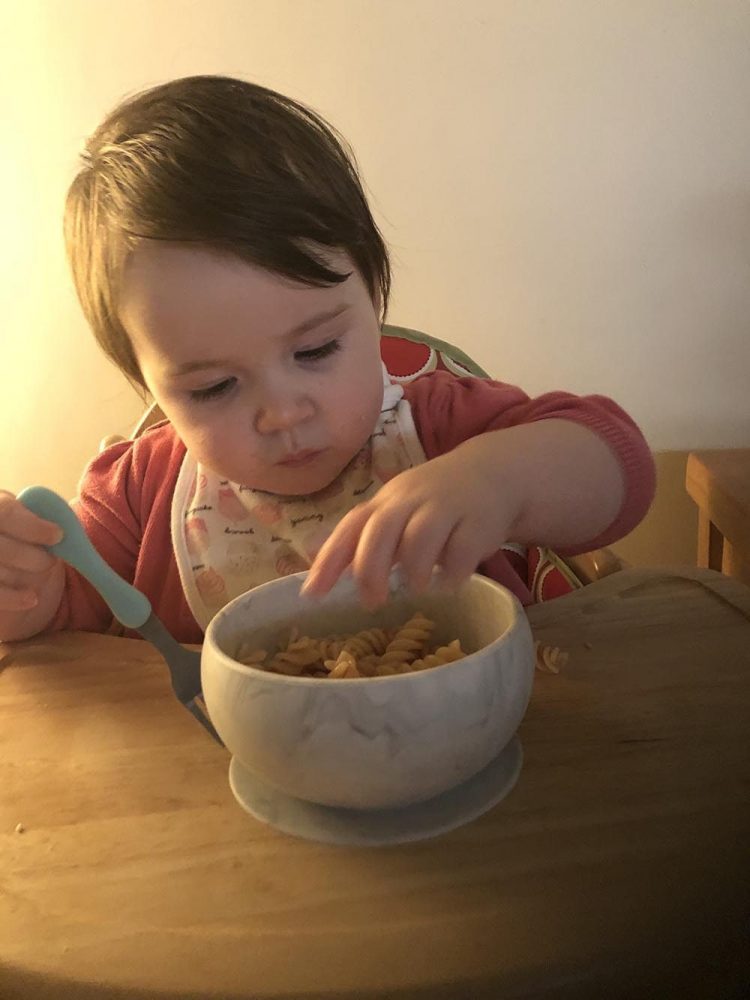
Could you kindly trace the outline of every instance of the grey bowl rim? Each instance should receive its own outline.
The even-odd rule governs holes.
[[[262,670],[252,665],[241,663],[225,653],[213,636],[223,618],[229,615],[234,605],[260,590],[278,585],[281,580],[301,579],[307,576],[307,570],[269,581],[239,595],[218,611],[208,624],[201,652],[201,671],[203,667],[203,658],[207,649],[217,656],[222,667],[249,677],[261,677],[273,684],[286,683],[298,687],[302,684],[322,689],[321,684],[331,688],[327,678],[292,676]],[[335,690],[341,690],[340,684],[357,685],[390,682],[411,681],[422,676],[433,676],[453,667],[465,666],[481,653],[486,655],[488,651],[500,649],[518,629],[523,616],[523,608],[518,598],[508,588],[486,576],[474,572],[467,581],[476,579],[496,590],[510,604],[514,617],[505,631],[489,644],[458,660],[424,670],[376,677],[336,678]]]

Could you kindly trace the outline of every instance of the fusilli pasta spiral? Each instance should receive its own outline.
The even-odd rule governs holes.
[[[426,618],[421,612],[417,612],[405,625],[400,628],[393,639],[388,645],[380,660],[380,666],[392,668],[396,672],[402,672],[402,667],[407,667],[425,649],[434,626],[434,622]]]
[[[247,665],[292,677],[299,676],[335,679],[348,679],[381,677],[427,669],[459,660],[466,655],[458,639],[436,649],[429,649],[429,642],[435,623],[419,611],[401,627],[392,631],[376,628],[364,630],[348,637],[339,635],[314,638],[299,635],[298,628],[294,628],[285,646],[274,653],[269,661],[267,651],[253,648],[250,642],[242,642],[234,658]]]

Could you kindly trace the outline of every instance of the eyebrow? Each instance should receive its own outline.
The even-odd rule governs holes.
[[[338,317],[350,309],[350,303],[344,303],[334,308],[310,317],[291,330],[285,335],[288,339],[292,339],[328,322]]]
[[[284,334],[284,339],[292,340],[318,327],[339,317],[350,309],[350,304],[346,303],[315,315],[305,320]],[[198,361],[189,361],[179,365],[169,371],[169,377],[176,377],[198,371],[228,366],[229,362],[225,359],[213,359]]]

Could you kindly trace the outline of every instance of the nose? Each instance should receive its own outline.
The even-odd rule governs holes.
[[[256,411],[254,426],[257,433],[264,435],[268,435],[281,432],[288,432],[311,418],[315,410],[313,402],[308,397],[299,395],[281,387],[273,390],[267,389],[263,392],[263,397]]]

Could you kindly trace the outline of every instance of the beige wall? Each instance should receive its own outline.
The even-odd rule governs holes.
[[[459,343],[494,374],[537,393],[554,387],[611,394],[639,419],[656,450],[678,452],[695,447],[750,445],[749,371],[750,253],[750,5],[741,0],[381,0],[134,0],[118,5],[90,0],[29,0],[5,9],[0,186],[2,194],[2,365],[0,476],[6,489],[40,481],[72,495],[82,465],[104,433],[127,431],[141,405],[91,343],[72,294],[63,256],[60,221],[63,198],[84,138],[120,96],[170,77],[200,72],[239,74],[287,92],[316,106],[348,136],[357,153],[395,262],[395,288],[390,319]],[[660,499],[648,522],[620,547],[638,561],[693,559],[693,512],[682,492],[682,458],[662,458]]]

